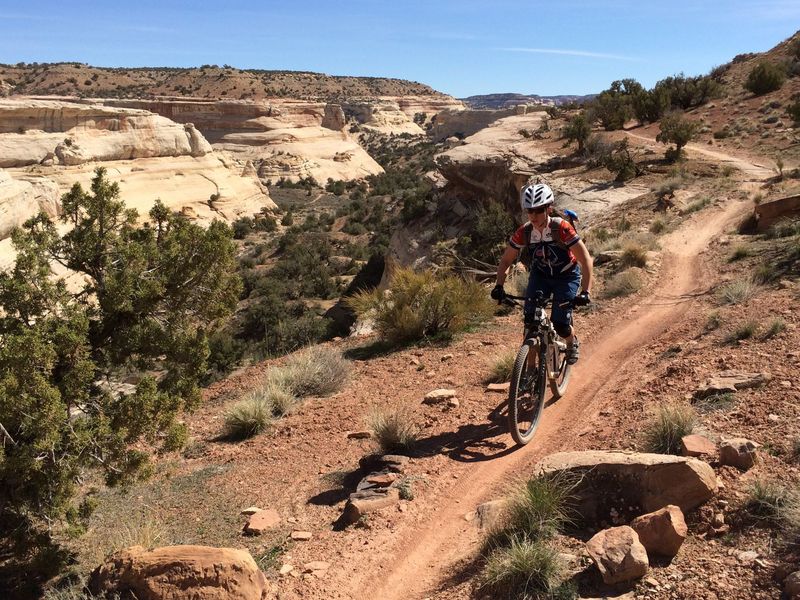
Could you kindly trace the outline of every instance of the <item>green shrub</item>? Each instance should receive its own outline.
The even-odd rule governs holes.
[[[640,245],[633,243],[629,243],[624,248],[620,260],[620,264],[623,268],[636,267],[644,268],[647,264],[647,250]]]
[[[692,140],[699,127],[697,123],[688,120],[679,112],[673,112],[662,117],[660,124],[660,131],[656,138],[657,141],[665,144],[674,143],[676,147],[672,153],[668,150],[667,158],[673,160],[679,158],[683,147]]]
[[[513,349],[503,354],[496,357],[492,365],[490,373],[484,380],[485,383],[503,383],[510,380],[511,375],[516,357],[516,353]]]
[[[769,228],[766,234],[767,239],[776,239],[796,236],[800,234],[800,219],[782,219]]]
[[[623,214],[620,219],[616,224],[616,228],[618,232],[625,232],[630,230],[632,226],[630,222],[627,217],[627,215]]]
[[[566,140],[566,144],[573,142],[577,142],[579,154],[583,152],[587,141],[591,132],[591,125],[584,111],[570,119],[562,131],[562,137]]]
[[[634,271],[628,270],[615,274],[606,284],[602,293],[605,298],[613,298],[625,296],[635,293],[642,287],[643,283],[641,277]]]
[[[269,376],[270,382],[279,388],[285,389],[298,398],[313,396],[321,397],[328,396],[341,389],[348,379],[350,367],[349,362],[338,351],[322,346],[312,346],[289,357],[285,365],[271,372]]]
[[[737,305],[745,302],[754,296],[757,291],[756,285],[749,279],[738,279],[720,288],[717,293],[718,301],[723,304],[730,305]]]
[[[386,341],[393,344],[408,342],[442,334],[451,334],[488,319],[493,313],[494,308],[484,287],[477,283],[455,276],[429,271],[416,272],[411,269],[397,269],[386,292],[380,290],[362,291],[349,298],[348,302],[360,316],[374,318],[377,330]]]
[[[565,572],[565,568],[556,549],[546,540],[531,540],[523,538],[514,538],[507,547],[495,549],[487,558],[480,580],[480,588],[490,593],[492,598],[512,598],[527,599],[538,598],[557,587]]]
[[[645,445],[648,451],[665,454],[680,454],[682,437],[691,434],[695,423],[695,412],[690,406],[681,404],[674,405],[663,405],[659,407],[654,417],[644,431]]]
[[[413,416],[409,411],[395,408],[391,409],[382,407],[373,409],[368,418],[369,426],[383,453],[388,454],[399,452],[407,452],[413,447],[419,436],[419,429],[413,422]]]
[[[250,397],[238,402],[224,413],[226,436],[232,439],[246,439],[264,431],[272,423],[272,406],[262,398],[256,397]]]
[[[739,245],[734,248],[734,249],[728,259],[728,262],[734,262],[750,256],[751,256],[752,252],[749,246]]]
[[[793,121],[794,127],[800,125],[800,99],[797,99],[792,103],[787,106],[787,112],[790,117]]]
[[[743,87],[755,95],[761,95],[779,89],[783,84],[785,80],[785,71],[781,66],[767,62],[761,62],[751,70]]]

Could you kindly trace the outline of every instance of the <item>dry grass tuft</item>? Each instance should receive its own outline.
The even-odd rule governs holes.
[[[237,440],[246,439],[264,431],[272,422],[272,406],[265,398],[257,396],[249,396],[235,404],[225,412],[225,430],[228,438]]]
[[[511,375],[516,357],[516,353],[513,349],[503,354],[496,357],[493,361],[489,375],[484,379],[484,383],[503,383],[510,380]]]
[[[636,267],[644,268],[647,264],[647,249],[640,245],[633,243],[625,244],[620,260],[620,264],[623,268]]]
[[[312,396],[322,397],[331,395],[341,389],[347,380],[350,368],[349,362],[338,351],[322,346],[313,346],[291,356],[284,366],[271,373],[269,377],[272,383],[278,387],[287,390],[296,397],[301,398]]]
[[[737,305],[745,302],[754,296],[757,291],[757,287],[750,279],[738,279],[720,288],[717,294],[718,301],[723,304],[730,305]]]
[[[539,598],[557,587],[565,574],[565,567],[557,551],[548,540],[532,540],[524,538],[512,538],[507,547],[497,548],[487,557],[480,581],[480,588],[491,593],[493,598],[517,598],[526,599]]]
[[[368,419],[370,429],[384,453],[403,452],[410,450],[418,440],[419,434],[419,428],[414,424],[412,414],[404,409],[396,408],[376,407],[371,412]]]
[[[603,296],[606,298],[613,298],[625,296],[635,293],[642,287],[643,283],[639,274],[631,270],[626,270],[615,275],[607,282],[603,290]]]
[[[692,433],[696,418],[695,412],[691,406],[682,404],[661,405],[652,420],[644,432],[645,444],[648,451],[664,454],[679,454],[681,449],[681,438]]]

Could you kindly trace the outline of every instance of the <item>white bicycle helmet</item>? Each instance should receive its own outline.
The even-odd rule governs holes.
[[[527,184],[521,191],[521,207],[525,210],[543,207],[554,203],[554,195],[552,190],[548,185],[541,183]]]

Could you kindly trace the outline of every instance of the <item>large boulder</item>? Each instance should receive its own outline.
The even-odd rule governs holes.
[[[600,531],[587,542],[586,548],[590,556],[597,566],[606,584],[614,584],[644,577],[649,567],[648,557],[645,548],[640,542],[637,534],[631,527],[621,526]]]
[[[581,517],[591,523],[602,521],[609,516],[626,512],[633,516],[657,510],[672,503],[685,512],[697,507],[712,497],[718,489],[717,478],[712,468],[706,463],[694,458],[658,454],[604,451],[584,451],[559,453],[548,456],[537,465],[535,474],[562,474],[568,479],[573,479],[577,482],[575,492],[579,500],[577,509]]]
[[[60,192],[57,184],[49,179],[42,177],[31,177],[24,179],[12,178],[8,172],[0,169],[0,240],[8,237],[13,229],[20,226],[28,219],[43,211],[51,217],[56,217],[60,212]]]
[[[159,548],[149,551],[140,546],[131,547],[116,553],[108,558],[105,563],[94,570],[90,576],[89,588],[93,594],[132,594],[139,600],[265,600],[272,597],[268,581],[247,551],[225,548],[186,545]]]
[[[687,535],[688,529],[682,512],[678,506],[670,505],[657,511],[640,516],[633,520],[630,525],[637,534],[640,541],[649,554],[655,554],[670,557],[675,556],[679,550]]]

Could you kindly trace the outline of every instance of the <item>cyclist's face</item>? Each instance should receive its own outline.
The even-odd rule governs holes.
[[[546,223],[548,213],[549,213],[548,207],[541,207],[543,208],[531,209],[527,209],[528,218],[532,224],[541,227]]]

